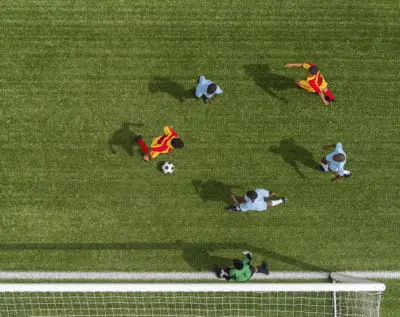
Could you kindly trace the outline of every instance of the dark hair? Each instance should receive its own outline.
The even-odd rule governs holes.
[[[207,94],[211,94],[215,93],[215,92],[217,89],[217,85],[213,83],[209,85],[208,84],[207,90]]]
[[[242,261],[238,259],[234,259],[233,261],[233,265],[235,269],[239,270],[243,269],[243,263]]]
[[[184,146],[184,145],[183,141],[179,138],[173,138],[171,141],[171,145],[175,148],[183,148]]]
[[[254,190],[250,190],[248,191],[247,191],[246,195],[249,199],[250,197],[250,200],[254,201],[257,197],[258,196],[256,192]]]
[[[335,154],[333,158],[334,160],[338,162],[342,162],[345,161],[346,157],[344,154],[340,153],[336,154]]]
[[[314,65],[310,67],[308,71],[313,75],[317,74],[318,70],[318,67],[315,65]]]

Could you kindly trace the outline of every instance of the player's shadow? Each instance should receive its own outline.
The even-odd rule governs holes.
[[[175,242],[167,243],[150,243],[131,242],[121,243],[0,243],[0,249],[3,253],[11,251],[19,251],[40,252],[41,255],[46,253],[41,251],[63,251],[67,252],[76,251],[100,251],[105,250],[110,251],[126,251],[130,253],[133,251],[140,252],[140,251],[147,252],[151,250],[167,251],[168,250],[181,250],[183,259],[194,269],[198,271],[210,271],[213,264],[224,266],[232,266],[232,258],[228,258],[215,255],[222,251],[232,253],[235,258],[242,258],[241,251],[245,250],[249,250],[256,254],[259,261],[261,259],[272,260],[283,263],[297,269],[308,271],[322,271],[324,272],[337,271],[344,269],[339,267],[323,267],[305,262],[299,259],[295,258],[270,250],[262,248],[247,243],[220,241],[222,242],[203,242],[195,243],[176,240]],[[253,263],[256,265],[260,263]]]
[[[118,146],[124,149],[129,156],[133,156],[134,154],[133,147],[134,143],[135,133],[134,132],[130,130],[130,126],[141,127],[144,125],[140,123],[122,123],[121,128],[120,128],[113,133],[111,137],[108,141],[108,146],[111,153],[116,154],[116,150],[115,150],[114,146]]]
[[[295,140],[292,138],[288,138],[290,139],[285,139],[280,141],[279,146],[270,146],[268,150],[272,153],[281,155],[283,160],[295,169],[295,170],[301,178],[306,178],[299,168],[299,164],[303,165],[310,168],[316,169],[318,163],[315,161],[311,152],[305,148],[296,144]]]
[[[192,184],[199,196],[204,202],[209,201],[221,201],[230,204],[229,196],[229,192],[234,188],[241,188],[240,185],[229,184],[225,184],[219,181],[215,180],[204,180],[206,181],[198,180],[192,180]]]
[[[177,240],[176,243],[177,247],[182,250],[182,256],[187,263],[194,269],[197,271],[205,271],[209,270],[214,264],[218,265],[222,267],[232,266],[232,259],[223,257],[216,255],[212,255],[209,251],[213,252],[207,246],[203,247],[199,245],[187,243]]]
[[[153,77],[149,83],[148,88],[150,92],[158,92],[167,93],[177,100],[181,103],[185,100],[192,98],[193,94],[192,95],[193,89],[187,90],[180,84],[172,79],[168,77],[159,76],[157,77]]]
[[[295,87],[295,81],[291,78],[274,73],[272,73],[268,65],[264,64],[244,64],[244,70],[247,75],[254,80],[255,83],[260,87],[268,94],[273,97],[287,104],[288,100],[278,95],[277,92],[289,89]]]

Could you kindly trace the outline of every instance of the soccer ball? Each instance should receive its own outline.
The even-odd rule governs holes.
[[[174,171],[174,165],[171,163],[166,161],[166,162],[163,163],[161,167],[161,171],[165,174],[172,174]]]

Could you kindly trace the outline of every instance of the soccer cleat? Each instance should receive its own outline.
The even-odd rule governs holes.
[[[352,175],[351,171],[350,174],[344,175],[345,178],[348,178],[352,176]]]
[[[237,206],[229,206],[228,209],[228,211],[240,211],[240,208]]]
[[[142,139],[142,136],[140,135],[138,135],[134,137],[134,140],[137,142]]]
[[[287,197],[283,197],[285,198],[282,198],[282,203],[287,203],[288,202],[288,198]]]

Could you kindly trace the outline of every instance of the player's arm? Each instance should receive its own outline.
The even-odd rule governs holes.
[[[327,106],[329,105],[329,103],[326,99],[325,101],[325,96],[324,94],[318,86],[315,81],[315,79],[307,81],[309,84],[319,96],[324,105]]]
[[[303,67],[303,63],[288,63],[284,66],[287,68],[301,68]]]
[[[271,197],[271,193],[268,190],[260,188],[261,189],[258,189],[256,190],[258,195],[261,195],[264,199],[265,201],[270,195]]]
[[[329,100],[328,102],[325,98],[325,94],[321,91],[318,95],[320,96],[321,100],[325,106],[328,106],[329,104]]]
[[[243,262],[245,264],[250,264],[250,263],[252,259],[252,253],[250,251],[246,250],[244,251],[243,252],[244,257]]]
[[[175,133],[175,132],[172,126],[165,126],[164,129],[164,134],[168,136],[174,133]]]
[[[212,104],[214,101],[216,97],[216,94],[214,94],[211,98],[207,98],[206,102],[209,104]]]
[[[241,204],[238,206],[240,211],[247,212],[245,211],[250,211],[252,207],[253,204],[250,200],[246,202]]]
[[[236,198],[236,196],[231,190],[229,193],[229,197],[232,202],[234,205],[235,206],[239,206],[240,204]]]
[[[336,144],[329,144],[322,147],[323,150],[327,150],[335,148]]]

